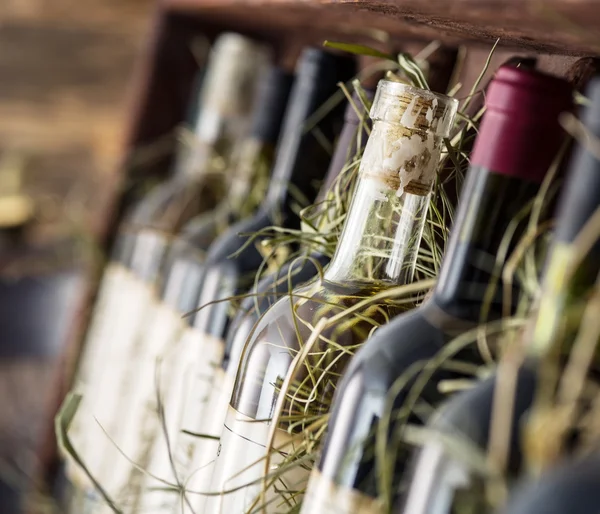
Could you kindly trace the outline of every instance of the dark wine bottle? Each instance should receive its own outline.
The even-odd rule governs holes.
[[[120,425],[116,407],[121,395],[121,381],[127,374],[132,348],[143,320],[156,300],[156,281],[165,252],[172,237],[189,218],[213,207],[218,196],[224,193],[224,170],[229,162],[236,142],[247,133],[249,112],[254,98],[255,85],[264,60],[264,50],[242,36],[227,34],[217,39],[201,93],[201,114],[197,120],[192,144],[183,147],[176,163],[176,172],[173,178],[149,193],[125,220],[118,239],[129,241],[122,247],[131,250],[130,255],[112,263],[107,269],[99,303],[88,336],[75,388],[85,396],[71,429],[72,440],[90,471],[109,488],[118,475],[112,469],[102,470],[107,448],[115,448],[115,443],[104,434],[116,434]],[[84,473],[75,465],[68,467],[72,480],[91,487]]]
[[[571,91],[567,82],[532,71],[503,67],[498,70],[487,95],[487,110],[477,138],[450,241],[437,284],[430,299],[417,309],[401,316],[378,331],[356,355],[342,380],[334,402],[329,429],[320,463],[312,478],[304,512],[354,512],[357,507],[376,512],[391,501],[404,467],[404,459],[388,451],[389,462],[375,462],[375,436],[382,416],[391,409],[395,414],[406,398],[410,385],[394,394],[392,406],[385,401],[396,381],[418,363],[429,360],[454,337],[476,326],[481,321],[483,299],[490,279],[494,274],[496,258],[508,226],[534,197],[564,137],[558,122],[558,114],[571,108]],[[435,404],[441,400],[436,383],[446,375],[441,371],[428,382],[423,395],[428,403]],[[503,288],[500,283],[485,320],[494,319],[502,315]],[[389,429],[392,434],[401,427],[401,421],[392,415]],[[517,296],[520,291],[516,288],[505,292]],[[377,468],[387,477],[384,483],[378,475]],[[467,359],[477,359],[476,355],[466,355]]]
[[[581,144],[575,151],[557,211],[557,223],[543,278],[539,309],[532,319],[523,337],[530,357],[518,372],[514,398],[509,471],[519,471],[521,449],[517,443],[523,438],[517,437],[517,429],[522,431],[525,425],[523,415],[530,409],[539,376],[539,359],[558,345],[567,347],[572,343],[581,324],[583,309],[577,307],[578,302],[586,302],[600,272],[600,244],[596,243],[583,258],[569,278],[568,268],[577,256],[574,242],[600,206],[600,160]],[[419,452],[414,472],[410,480],[404,512],[412,514],[426,513],[429,505],[438,504],[440,514],[450,513],[458,475],[463,476],[461,486],[468,487],[478,478],[475,471],[436,442],[431,442]],[[431,424],[434,430],[460,432],[470,442],[485,451],[489,446],[490,428],[495,383],[504,371],[502,365],[495,375],[473,390],[457,396],[444,407],[442,415]],[[591,83],[587,91],[592,105],[584,111],[583,121],[589,132],[600,137],[600,78]],[[539,387],[538,400],[544,391]],[[445,497],[445,504],[436,503]]]
[[[312,333],[320,320],[330,318],[381,291],[412,280],[433,184],[438,170],[444,138],[449,136],[458,101],[396,82],[380,81],[370,114],[373,121],[373,127],[361,161],[358,179],[335,254],[323,277],[295,290],[272,307],[255,326],[244,351],[222,434],[210,490],[223,494],[209,498],[207,512],[225,511],[234,514],[245,512],[257,499],[264,466],[262,461],[269,446],[270,425],[275,425],[275,437],[269,470],[277,470],[298,440],[293,434],[305,430],[304,419],[327,412],[338,378],[352,354],[374,329],[399,313],[400,308],[392,302],[382,300],[356,307],[355,318],[333,322],[320,333]],[[267,486],[267,511],[275,512],[279,501],[298,506],[301,498],[295,491],[302,490],[307,478],[306,467],[297,465],[276,480],[285,487],[271,484]],[[295,363],[310,340],[314,341],[309,355]],[[277,402],[290,422],[281,421],[276,413]],[[280,389],[285,380],[291,381],[291,389],[280,395]]]
[[[563,514],[567,512],[574,514],[597,514],[600,501],[600,488],[598,488],[598,477],[600,473],[600,456],[597,452],[582,458],[577,458],[563,463],[556,468],[543,475],[536,481],[530,480],[522,484],[509,499],[506,506],[497,511],[502,514]]]
[[[491,429],[493,406],[498,377],[492,376],[473,388],[455,396],[440,408],[429,425],[433,434],[440,433],[439,437],[433,437],[418,453],[407,491],[399,494],[404,504],[400,512],[407,514],[450,514],[455,512],[456,502],[468,502],[469,512],[483,512],[485,507],[479,503],[484,500],[483,487],[485,477],[468,462],[465,455],[456,450],[460,443],[466,447],[485,452],[488,448]],[[533,401],[537,378],[536,373],[529,367],[523,367],[517,374],[513,396],[505,400],[512,405],[512,416],[510,426],[509,471],[516,473],[520,466],[521,456],[519,438],[525,416]],[[461,500],[460,492],[466,493]]]
[[[329,261],[329,257],[319,249],[312,251],[308,249],[281,269],[268,275],[258,283],[252,294],[243,301],[227,332],[223,359],[216,371],[206,408],[211,415],[203,418],[199,426],[198,433],[209,436],[198,441],[195,451],[196,459],[191,468],[192,478],[189,488],[195,491],[207,491],[210,485],[211,469],[210,463],[214,461],[219,443],[218,439],[223,426],[243,348],[253,327],[261,315],[269,309],[277,300],[290,291],[297,285],[308,281],[317,275]],[[362,107],[356,92],[352,102],[346,108],[344,125],[339,137],[336,148],[323,184],[315,201],[315,208],[328,209],[327,194],[346,166],[348,161],[356,159],[362,152],[367,136],[359,111]],[[375,91],[364,90],[365,97],[371,101]]]
[[[174,471],[182,475],[187,472],[188,458],[176,451],[171,454],[178,469],[173,470],[167,439],[174,442],[181,427],[182,417],[193,413],[183,413],[182,388],[192,373],[202,373],[202,369],[192,369],[196,361],[189,358],[195,351],[193,332],[182,317],[194,308],[204,269],[204,257],[212,241],[238,220],[246,217],[257,208],[264,193],[260,191],[261,182],[266,186],[294,76],[280,67],[273,67],[261,80],[259,97],[253,110],[251,134],[241,145],[232,163],[232,181],[230,195],[222,201],[214,211],[200,216],[188,224],[169,252],[165,268],[162,301],[156,305],[149,325],[135,350],[137,363],[131,374],[131,381],[134,388],[127,403],[121,403],[122,412],[127,413],[128,438],[122,442],[121,450],[151,474],[144,474],[144,485],[138,508],[142,512],[173,512],[179,499],[168,492],[158,490],[151,493],[150,488],[161,486],[152,476],[176,482]],[[155,391],[156,385],[155,371],[159,371],[163,397],[164,427],[156,414],[158,410]],[[129,484],[142,477],[138,470],[131,470],[134,476],[127,480]],[[155,370],[157,359],[161,362],[160,370]]]

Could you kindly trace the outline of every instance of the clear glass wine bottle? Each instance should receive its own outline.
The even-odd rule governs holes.
[[[443,146],[443,138],[447,137],[456,112],[457,102],[447,97],[394,82],[380,81],[371,112],[373,128],[361,161],[358,181],[334,257],[323,278],[293,291],[289,298],[282,299],[261,318],[249,339],[242,358],[221,439],[211,490],[223,494],[208,499],[206,512],[243,513],[257,501],[264,475],[264,457],[269,444],[269,431],[274,423],[275,436],[269,469],[272,473],[295,451],[305,424],[302,420],[327,413],[337,378],[344,368],[351,352],[355,351],[373,330],[401,311],[393,303],[384,300],[363,305],[362,301],[383,290],[412,280],[432,187],[434,183]],[[281,503],[297,504],[301,499],[293,492],[301,489],[308,476],[307,468],[299,465],[278,479],[279,485],[270,484],[267,488],[267,511],[275,512]],[[295,363],[320,319],[340,317],[340,312],[354,306],[356,317],[351,320],[343,318],[324,329],[313,341],[311,350],[301,362]],[[282,394],[280,390],[287,377],[293,386]],[[283,419],[273,419],[278,400]]]
[[[256,286],[252,295],[243,301],[227,332],[223,358],[217,367],[206,408],[212,414],[203,418],[197,433],[207,436],[198,440],[194,453],[195,459],[191,469],[191,479],[189,485],[190,491],[208,491],[212,475],[212,466],[218,450],[219,438],[225,418],[243,348],[254,325],[265,311],[280,298],[296,286],[313,278],[329,262],[329,258],[319,250],[311,251],[307,247],[305,257],[300,256],[276,272],[269,275]],[[363,125],[365,121],[360,114],[362,105],[356,93],[346,108],[345,122],[326,176],[315,202],[315,209],[327,209],[330,204],[327,201],[327,194],[346,166],[348,161],[354,161],[361,154],[368,137]],[[197,510],[201,510],[204,499],[192,497],[192,504],[197,505]],[[374,91],[364,90],[365,98],[370,101],[374,98]]]

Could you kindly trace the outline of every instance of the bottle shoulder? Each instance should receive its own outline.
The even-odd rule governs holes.
[[[223,195],[223,187],[222,180],[216,177],[208,176],[177,176],[153,188],[133,210],[128,218],[128,223],[170,232],[177,232],[191,219],[198,214],[214,208]]]
[[[270,273],[260,280],[252,290],[252,294],[244,298],[236,315],[232,324],[232,331],[235,331],[235,327],[244,320],[251,317],[255,322],[279,300],[289,293],[290,287],[295,288],[301,284],[315,277],[317,270],[314,266],[311,261],[293,261],[286,264],[276,273]]]
[[[363,375],[362,380],[365,388],[373,391],[378,390],[386,393],[397,378],[418,362],[428,360],[436,355],[449,338],[444,331],[444,321],[437,311],[428,302],[408,312],[405,312],[377,330],[373,335],[357,353],[348,368],[347,376],[356,375]]]
[[[482,448],[487,448],[496,385],[498,380],[498,374],[495,373],[478,384],[474,387],[454,396],[441,407],[431,423],[437,430],[459,432]],[[512,450],[511,460],[516,461],[518,457],[518,432],[521,425],[521,418],[529,409],[533,401],[537,382],[537,373],[534,367],[527,365],[519,368],[514,385],[515,392],[511,428],[513,435],[512,440],[515,445]]]
[[[281,299],[261,317],[247,341],[241,361],[231,404],[246,415],[266,419],[270,416],[278,394],[277,390],[284,382],[291,367],[295,368],[294,388],[299,387],[304,395],[307,377],[324,376],[323,380],[317,380],[318,395],[312,404],[317,411],[328,404],[335,389],[334,384],[345,368],[350,357],[368,337],[372,331],[397,313],[397,308],[390,303],[383,301],[361,302],[372,295],[372,291],[347,285],[333,284],[321,279],[315,279],[307,284],[297,288],[289,295]],[[329,318],[332,322],[324,327],[319,335],[315,336],[314,329],[323,318]],[[305,347],[308,352],[296,366],[293,361]],[[352,315],[348,315],[348,308],[355,306]]]
[[[244,253],[251,253],[258,254],[256,248],[251,244],[247,244],[249,235],[267,227],[272,223],[267,213],[263,212],[258,212],[254,216],[239,221],[231,226],[224,232],[217,237],[211,246],[206,260],[211,263],[218,263],[225,259],[230,259],[234,253],[244,247]],[[239,255],[237,259],[242,258]]]
[[[253,294],[245,298],[242,302],[228,332],[225,352],[226,356],[241,354],[241,348],[233,348],[245,343],[253,328],[263,314],[269,310],[280,299],[289,292],[291,284],[292,289],[314,278],[317,274],[317,270],[312,260],[297,259],[287,264],[277,273],[269,274],[259,282],[253,290]]]
[[[295,288],[292,292],[281,297],[269,308],[260,317],[247,344],[249,349],[269,339],[269,333],[272,331],[279,331],[285,327],[286,338],[282,335],[283,343],[287,346],[296,346],[297,338],[293,337],[293,332],[289,333],[294,327],[294,319],[297,315],[298,311],[298,306],[305,303],[305,298],[313,298],[317,299],[315,284],[311,283],[304,286]],[[306,309],[302,309],[303,314]]]
[[[322,339],[330,343],[349,344],[353,342],[366,340],[373,329],[378,327],[399,313],[399,309],[389,302],[375,302],[357,310],[352,318],[360,320],[352,323],[350,316],[342,316],[347,309],[356,305],[372,294],[372,290],[360,286],[336,284],[316,277],[309,282],[294,288],[293,292],[282,297],[260,317],[248,342],[248,352],[267,341],[272,341],[274,337],[288,348],[298,349],[304,345],[312,335],[314,328],[321,319],[330,318],[333,322],[322,331]]]

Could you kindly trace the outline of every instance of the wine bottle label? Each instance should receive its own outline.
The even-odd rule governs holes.
[[[171,513],[177,511],[177,506],[181,500],[177,492],[158,490],[165,487],[165,483],[155,479],[154,475],[175,486],[178,478],[184,478],[186,470],[180,463],[185,460],[181,456],[179,446],[186,408],[194,409],[194,404],[187,398],[194,393],[193,388],[197,365],[198,333],[193,329],[184,327],[181,317],[181,329],[176,340],[165,352],[163,364],[165,378],[160,380],[164,385],[163,405],[164,419],[154,432],[149,433],[148,444],[149,450],[144,457],[144,467],[148,473],[138,474],[136,478],[140,481],[140,490],[135,492],[140,496],[138,512]],[[160,421],[155,409],[154,413],[155,423]]]
[[[301,513],[306,514],[318,513],[327,514],[376,514],[385,512],[382,502],[357,490],[340,486],[330,479],[324,476],[315,468],[311,474],[309,483],[303,503]]]
[[[78,368],[77,378],[79,387],[92,382],[99,368],[97,364],[102,357],[102,350],[106,349],[106,345],[100,343],[104,339],[103,334],[107,329],[113,316],[109,310],[117,305],[121,285],[127,278],[128,270],[118,263],[110,263],[104,273],[97,297],[84,344],[84,353]]]
[[[189,327],[182,334],[165,362],[168,372],[166,393],[164,403],[165,415],[164,426],[167,431],[154,432],[155,437],[151,448],[148,469],[150,474],[143,477],[140,512],[174,512],[181,501],[180,496],[171,492],[151,490],[166,485],[154,479],[150,475],[158,476],[175,486],[177,479],[184,479],[191,474],[190,469],[197,445],[206,440],[198,436],[203,433],[203,422],[205,418],[213,418],[206,408],[210,393],[214,383],[215,371],[220,368],[224,347],[223,340]],[[188,501],[192,502],[197,495],[189,495]],[[192,487],[188,484],[188,490],[197,490]]]
[[[120,289],[128,277],[128,270],[118,263],[112,263],[107,266],[102,279],[90,324],[83,347],[83,354],[78,369],[74,390],[87,397],[90,391],[99,381],[103,368],[99,363],[106,362],[108,347],[106,333],[110,329],[115,307],[118,303]],[[70,439],[79,453],[86,454],[84,439],[89,421],[89,416],[83,416],[87,404],[83,403],[78,413],[73,420],[69,432]],[[82,488],[91,487],[91,483],[79,466],[66,454],[66,474],[75,485]]]
[[[114,316],[109,330],[105,333],[102,343],[108,346],[105,359],[97,364],[102,367],[100,379],[83,399],[90,406],[86,416],[86,438],[89,442],[89,453],[83,457],[91,467],[96,477],[109,491],[114,491],[112,484],[117,483],[121,473],[115,470],[114,463],[124,461],[119,451],[122,440],[120,429],[123,423],[124,415],[121,405],[128,399],[132,366],[137,362],[135,354],[136,343],[141,329],[156,301],[153,287],[141,280],[129,271],[121,284],[121,293],[113,312]]]
[[[184,409],[183,429],[178,435],[176,460],[182,468],[187,471],[191,464],[197,446],[207,439],[200,437],[205,434],[206,421],[212,418],[215,413],[211,412],[207,407],[211,392],[214,387],[216,372],[220,369],[225,345],[224,340],[209,334],[200,332],[196,329],[190,329],[190,350],[196,358],[190,386],[186,396],[186,405]]]
[[[270,428],[268,423],[248,417],[229,407],[218,450],[210,491],[221,493],[215,496],[209,496],[206,503],[205,512],[229,514],[242,514],[249,510],[254,510],[261,505],[268,504],[268,512],[278,512],[283,508],[287,511],[302,500],[298,492],[305,488],[309,474],[309,469],[296,465],[284,471],[281,469],[289,455],[295,451],[300,436],[292,436],[282,430],[277,429],[271,450],[267,450]]]
[[[213,386],[211,390],[206,412],[211,414],[203,416],[200,427],[199,433],[209,437],[197,438],[192,451],[192,462],[189,468],[189,490],[194,492],[203,493],[210,490],[214,467],[219,447],[219,442],[229,407],[229,404],[235,381],[235,374],[226,372],[220,365],[216,371]],[[198,494],[190,497],[191,504],[194,512],[204,512],[204,504],[208,498],[204,495]]]
[[[89,365],[91,379],[81,389],[83,396],[79,411],[75,417],[72,441],[76,450],[83,459],[86,466],[97,479],[102,477],[102,464],[108,447],[116,450],[115,443],[111,441],[114,431],[116,408],[122,395],[121,382],[128,369],[131,348],[147,307],[154,299],[153,288],[122,266],[118,272],[111,276],[111,283],[114,283],[114,294],[110,294],[110,305],[104,313],[106,321],[94,342],[89,343],[99,347],[96,353],[90,348],[91,355],[95,353],[94,362]],[[84,483],[89,481],[84,477]]]
[[[172,349],[176,344],[184,327],[181,315],[170,306],[160,302],[153,306],[147,319],[149,323],[134,345],[129,367],[122,383],[122,397],[118,408],[120,409],[119,424],[114,430],[121,451],[130,459],[144,467],[148,464],[154,440],[162,435],[163,424],[159,414],[159,406],[157,398],[161,399],[161,408],[165,414],[165,422],[168,426],[169,419],[173,417],[168,410],[171,406],[164,403],[171,381]],[[124,464],[115,467],[113,478],[118,490],[135,488],[140,482],[131,478],[132,466],[124,456],[120,455],[113,461]],[[175,437],[176,426],[170,432],[170,437]]]

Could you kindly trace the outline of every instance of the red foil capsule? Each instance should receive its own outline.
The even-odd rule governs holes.
[[[471,165],[485,168],[495,173],[517,177],[534,182],[541,182],[556,155],[557,151],[566,135],[559,123],[559,115],[563,112],[573,110],[573,94],[570,84],[562,79],[535,71],[505,66],[499,69],[489,87],[486,100],[486,110],[474,148],[471,159]]]

